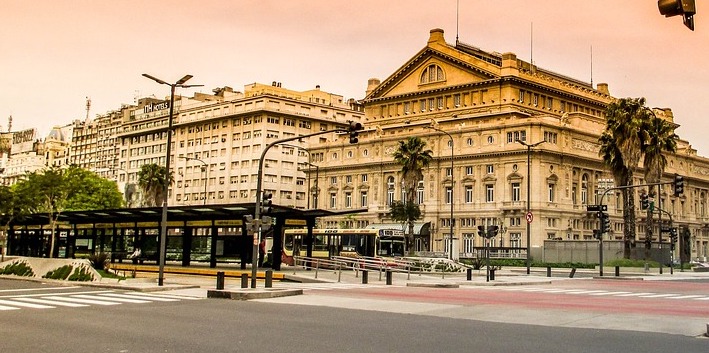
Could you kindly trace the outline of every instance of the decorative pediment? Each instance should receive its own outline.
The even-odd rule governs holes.
[[[510,181],[519,181],[523,179],[522,174],[521,176],[517,171],[511,173],[507,176],[507,180]]]
[[[475,179],[469,176],[465,176],[461,181],[461,183],[466,184],[474,184],[475,180]]]
[[[547,183],[557,183],[559,178],[558,177],[557,175],[552,173],[548,178],[547,176]]]
[[[482,63],[478,63],[479,59],[465,54],[449,46],[444,48],[448,53],[443,52],[427,47],[419,53],[385,80],[368,95],[366,99],[376,99],[430,91],[438,89],[472,84],[489,80],[499,77],[497,73],[490,72]]]
[[[492,174],[487,174],[486,176],[482,178],[482,182],[484,183],[493,182],[494,182],[498,179]]]

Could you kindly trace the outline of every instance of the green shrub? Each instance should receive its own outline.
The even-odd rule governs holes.
[[[0,272],[0,274],[9,275],[13,275],[29,277],[35,276],[30,266],[24,261],[19,261],[21,262],[16,262],[8,265],[3,268]]]
[[[107,268],[109,262],[108,257],[109,256],[105,253],[101,252],[97,254],[92,254],[88,256],[88,259],[92,267],[96,270],[103,270]]]
[[[60,280],[66,280],[67,278],[71,273],[71,271],[73,267],[70,265],[66,265],[51,271],[47,272],[43,277],[44,278]]]
[[[86,269],[82,267],[80,268],[76,268],[71,276],[69,276],[68,280],[71,281],[92,281],[93,279],[93,275]]]

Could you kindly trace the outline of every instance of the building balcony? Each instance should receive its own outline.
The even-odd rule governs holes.
[[[518,211],[526,210],[526,201],[503,201],[501,210],[504,211],[515,211],[520,210]]]

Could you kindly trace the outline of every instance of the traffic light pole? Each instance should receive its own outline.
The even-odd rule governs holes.
[[[676,176],[674,181],[668,182],[651,183],[647,184],[629,185],[613,187],[606,189],[604,193],[601,196],[599,204],[603,208],[603,201],[605,197],[610,191],[615,190],[619,190],[635,188],[640,187],[648,187],[657,185],[676,184]],[[599,276],[603,276],[603,233],[601,228],[601,233],[599,239]],[[608,217],[607,213],[605,217]]]
[[[257,176],[256,197],[254,216],[254,219],[257,223],[257,229],[254,235],[253,245],[252,260],[251,288],[256,288],[256,280],[258,264],[258,247],[262,236],[261,213],[262,187],[262,175],[264,159],[269,149],[275,145],[283,143],[333,132],[337,132],[346,133],[351,131],[344,129],[336,129],[334,130],[329,130],[303,135],[295,136],[274,141],[266,146],[262,152],[259,160]]]

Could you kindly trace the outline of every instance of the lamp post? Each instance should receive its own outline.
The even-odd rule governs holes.
[[[531,215],[531,172],[531,148],[535,147],[545,142],[543,140],[533,144],[528,144],[521,140],[518,139],[515,141],[527,147],[527,210],[526,214]],[[526,273],[529,274],[531,273],[531,219],[527,218],[526,237],[527,246]]]
[[[454,157],[454,144],[453,137],[447,132],[435,127],[431,125],[426,127],[428,128],[444,134],[448,136],[450,140],[451,156],[451,184],[450,207],[450,229],[448,249],[448,258],[453,260],[453,243],[454,221],[453,215],[454,207],[454,171],[453,173],[454,163],[453,159]]]
[[[159,266],[158,285],[163,287],[164,277],[164,270],[166,253],[167,231],[168,191],[169,186],[171,142],[174,107],[174,96],[176,87],[184,88],[195,87],[200,87],[204,85],[185,85],[186,82],[194,76],[186,74],[184,77],[172,84],[155,77],[148,74],[141,75],[152,80],[160,84],[171,86],[167,133],[165,167],[165,174],[163,182],[163,198],[160,239],[159,260]]]
[[[180,156],[178,157],[184,159],[187,161],[194,160],[202,163],[205,172],[204,191],[204,198],[203,205],[206,205],[207,195],[207,191],[208,171],[208,164],[202,160],[198,158],[190,157]]]

